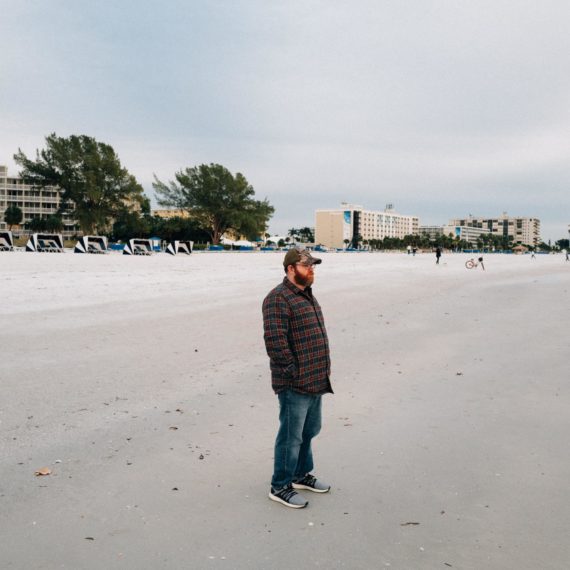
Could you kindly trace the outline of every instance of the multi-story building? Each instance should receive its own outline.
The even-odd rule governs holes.
[[[386,237],[402,238],[407,235],[417,235],[419,231],[419,218],[415,216],[407,216],[396,213],[390,203],[383,212],[366,210],[360,205],[342,203],[340,209],[328,210],[317,210],[315,214],[315,243],[332,248],[342,248],[349,244],[354,244],[358,241],[376,239],[380,240]]]
[[[180,218],[189,218],[190,216],[188,210],[178,209],[156,209],[151,211],[152,216],[156,216],[163,219]]]
[[[419,226],[419,234],[423,236],[427,236],[431,240],[435,240],[439,238],[443,235],[444,230],[444,226]]]
[[[61,190],[56,187],[34,188],[17,176],[8,176],[7,166],[0,166],[0,230],[9,229],[4,220],[4,213],[8,207],[14,205],[19,207],[24,215],[21,225],[12,228],[18,233],[23,235],[31,232],[25,229],[27,224],[34,218],[46,218],[57,213],[60,205]],[[79,229],[75,221],[65,213],[62,217],[63,223],[63,234],[65,238],[80,234]]]
[[[482,234],[490,234],[489,229],[484,227],[482,228],[478,227],[454,225],[448,225],[443,227],[443,235],[452,237],[467,242],[473,246],[476,245]]]
[[[536,218],[524,217],[509,217],[505,211],[503,214],[495,218],[487,218],[470,216],[463,219],[454,219],[450,220],[448,225],[451,226],[478,228],[494,235],[511,239],[514,244],[523,244],[537,247],[540,243],[540,220]]]

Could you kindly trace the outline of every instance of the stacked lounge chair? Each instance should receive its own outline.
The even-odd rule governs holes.
[[[13,251],[13,239],[11,231],[0,231],[0,251]]]

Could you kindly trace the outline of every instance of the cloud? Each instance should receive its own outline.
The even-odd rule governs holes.
[[[570,37],[566,29],[569,13],[566,1],[486,0],[475,2],[404,0],[399,2],[314,0],[279,2],[244,1],[199,3],[144,1],[83,3],[61,0],[49,4],[9,2],[3,13],[4,25],[0,40],[0,61],[4,73],[0,105],[5,112],[0,127],[0,162],[7,162],[19,146],[31,153],[52,130],[61,135],[88,134],[113,145],[123,162],[151,192],[152,172],[167,180],[180,168],[213,161],[245,174],[261,197],[267,196],[276,207],[274,226],[279,233],[291,226],[312,224],[314,208],[336,206],[341,199],[381,210],[386,202],[394,202],[398,209],[436,224],[472,211],[494,213],[505,210],[541,216],[553,240],[567,234],[562,212],[570,212],[568,150],[570,78]]]

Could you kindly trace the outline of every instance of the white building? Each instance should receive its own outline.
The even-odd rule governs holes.
[[[407,216],[396,213],[390,203],[383,212],[366,210],[360,205],[342,203],[340,209],[328,210],[317,210],[315,214],[315,243],[331,248],[344,248],[348,244],[356,244],[359,235],[361,240],[382,239],[386,237],[402,238],[408,235],[417,235],[419,231],[419,218],[415,216]]]
[[[443,227],[443,235],[448,236],[450,235],[454,238],[458,238],[469,243],[474,247],[482,234],[488,234],[490,233],[488,228],[482,228],[466,226],[448,225]]]
[[[540,221],[538,218],[522,217],[509,217],[505,211],[503,214],[495,218],[487,218],[470,216],[463,219],[455,219],[449,220],[448,226],[455,226],[484,229],[488,233],[502,237],[511,237],[514,244],[521,244],[533,246],[537,246],[541,243],[540,232]]]
[[[431,240],[435,240],[440,237],[444,234],[444,226],[419,226],[419,234],[423,236],[427,236]]]
[[[34,188],[17,176],[8,176],[7,166],[0,166],[0,230],[6,230],[8,227],[4,220],[4,213],[8,207],[14,205],[20,208],[23,214],[23,219],[21,225],[13,227],[18,234],[26,234],[30,232],[22,228],[34,218],[46,218],[57,213],[60,205],[60,190],[56,187]],[[80,233],[75,221],[71,220],[66,214],[62,217],[64,229],[62,233],[66,238]]]

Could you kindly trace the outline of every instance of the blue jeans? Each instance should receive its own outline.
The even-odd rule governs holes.
[[[274,471],[271,484],[274,489],[280,489],[301,478],[313,470],[313,459],[311,445],[311,441],[321,430],[321,396],[302,394],[287,389],[278,394],[280,409],[279,419],[280,425],[275,444],[274,465]]]

